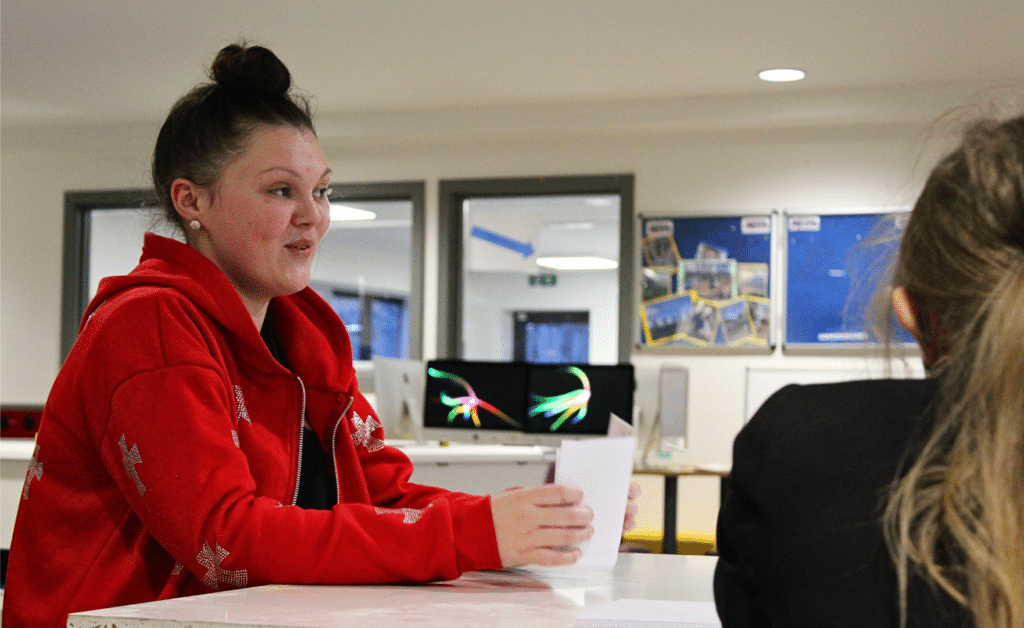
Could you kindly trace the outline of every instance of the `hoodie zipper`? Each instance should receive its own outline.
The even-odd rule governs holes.
[[[296,483],[292,503],[292,505],[297,505],[301,480],[302,466],[302,455],[304,444],[304,433],[306,406],[306,391],[304,383],[300,377],[296,376],[302,392],[302,402],[300,419],[299,424],[299,439],[297,463]]]
[[[354,396],[351,396],[345,408],[337,420],[332,432],[331,445],[332,461],[334,470],[336,485],[336,490],[339,502],[341,497],[340,480],[336,455],[337,432],[344,419],[354,402]]]

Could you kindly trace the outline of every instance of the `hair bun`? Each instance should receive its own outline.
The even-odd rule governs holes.
[[[269,97],[279,97],[287,93],[291,85],[290,72],[280,59],[269,49],[259,46],[246,47],[242,45],[233,44],[221,49],[211,67],[210,76],[217,85],[229,93],[248,94]]]

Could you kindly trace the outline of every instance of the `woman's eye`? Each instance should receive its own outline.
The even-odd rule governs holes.
[[[286,198],[290,196],[290,188],[282,186],[282,187],[273,188],[271,191],[271,194],[282,197]]]
[[[329,196],[331,191],[329,187],[325,187],[317,190],[316,195],[318,198],[325,198]]]

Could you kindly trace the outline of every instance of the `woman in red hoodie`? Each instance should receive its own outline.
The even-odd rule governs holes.
[[[130,275],[105,279],[85,313],[78,338],[48,398],[15,527],[3,613],[5,626],[59,626],[71,612],[269,583],[385,583],[457,578],[463,571],[528,564],[572,564],[592,532],[592,514],[576,487],[550,485],[479,497],[410,483],[413,467],[404,453],[384,445],[381,424],[357,388],[349,338],[337,314],[307,286],[311,264],[329,223],[328,185],[332,176],[313,129],[307,101],[290,94],[291,76],[279,59],[265,47],[224,47],[212,66],[211,82],[198,86],[177,102],[160,131],[153,158],[153,180],[168,218],[182,228],[187,244],[148,233],[140,263]]]

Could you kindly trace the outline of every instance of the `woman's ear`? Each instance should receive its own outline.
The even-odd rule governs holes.
[[[205,190],[192,181],[182,178],[173,180],[170,190],[170,197],[176,211],[186,224],[193,220],[199,219],[203,209],[206,196]]]
[[[895,316],[900,325],[910,333],[920,344],[921,338],[916,308],[907,290],[902,286],[894,286],[892,293],[892,305]]]
[[[933,339],[935,329],[932,323],[923,334],[920,324],[920,319],[917,314],[917,307],[908,291],[903,286],[895,286],[892,293],[892,305],[895,316],[900,325],[912,335],[921,349],[923,363],[927,372],[935,362],[936,350]]]

